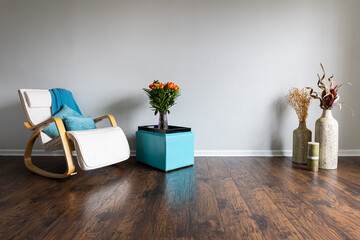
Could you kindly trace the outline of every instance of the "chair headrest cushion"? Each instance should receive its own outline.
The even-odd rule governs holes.
[[[26,90],[24,96],[25,94],[26,101],[29,107],[32,108],[40,108],[51,107],[51,95],[49,91],[47,90],[28,90],[27,92]]]

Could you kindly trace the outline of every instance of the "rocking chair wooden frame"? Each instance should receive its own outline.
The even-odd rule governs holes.
[[[33,132],[28,142],[25,150],[24,159],[25,166],[31,171],[43,176],[51,178],[65,178],[69,176],[77,174],[75,171],[75,166],[73,157],[72,153],[75,149],[70,136],[67,132],[63,123],[63,121],[59,118],[51,118],[39,124],[34,126],[29,122],[24,122],[25,127],[28,129],[33,130]],[[67,166],[67,171],[64,173],[55,173],[44,170],[34,165],[31,158],[34,144],[37,138],[40,134],[44,128],[51,124],[54,121],[59,134]],[[97,123],[107,118],[109,121],[112,127],[116,127],[117,125],[115,118],[111,115],[104,115],[93,120]]]
[[[21,89],[17,92],[19,93],[20,100],[25,112],[28,122],[23,122],[26,128],[32,131],[32,133],[27,143],[24,155],[24,162],[26,167],[31,171],[43,176],[51,178],[65,178],[72,175],[76,175],[74,161],[72,151],[75,151],[74,141],[70,133],[66,131],[63,121],[59,118],[52,118],[50,110],[52,104],[48,102],[45,106],[41,106],[42,109],[49,109],[44,112],[41,112],[42,119],[49,119],[42,121],[39,119],[35,119],[35,123],[41,122],[37,124],[33,124],[34,120],[31,119],[31,113],[29,113],[31,107],[25,98],[25,91],[39,92],[39,91],[43,93],[47,90],[29,89]],[[49,150],[47,146],[44,146],[49,142],[54,141],[55,146],[50,146],[50,151],[56,149],[61,149],[63,150],[67,168],[66,172],[62,173],[55,173],[44,170],[33,164],[32,158],[32,153],[35,142],[42,133],[40,141],[47,152]],[[54,122],[59,133],[59,139],[48,139],[46,143],[44,143],[43,138],[44,133],[41,131],[53,122]],[[94,119],[94,122],[97,123],[105,119],[108,119],[112,127],[118,127],[114,117],[111,115],[105,115]],[[46,97],[45,99],[51,100]]]

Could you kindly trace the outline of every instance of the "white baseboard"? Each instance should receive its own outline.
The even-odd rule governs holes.
[[[360,149],[345,149],[343,150],[339,150],[339,156],[356,156],[354,157],[360,156]]]
[[[195,150],[195,156],[199,156],[199,157],[203,156],[206,157],[245,157],[249,156],[268,157],[279,157],[277,156],[291,157],[292,155],[292,150]],[[342,149],[344,150],[339,150],[339,156],[360,156],[360,149]]]
[[[23,156],[25,151],[24,149],[0,149],[0,156]],[[59,151],[46,152],[43,150],[38,150],[34,149],[32,152],[32,155],[35,156],[62,156],[64,155],[63,151],[59,150]]]
[[[36,149],[32,151],[32,156],[64,156],[64,154],[62,150],[59,150],[48,152],[41,150]],[[18,149],[0,149],[0,156],[23,156],[25,151],[26,150]],[[131,151],[131,156],[135,156],[136,151]],[[73,151],[73,155],[76,156],[76,153],[77,152]]]
[[[291,156],[293,151],[289,150],[195,150],[195,156],[214,157],[235,157],[240,156],[238,157],[255,156],[284,156]]]
[[[293,155],[291,150],[195,150],[195,156],[198,157],[243,157],[252,156],[267,157],[284,156],[288,157]],[[24,156],[24,149],[0,149],[0,156]],[[42,150],[33,150],[33,156],[62,156],[64,152],[60,151],[46,152]],[[360,156],[360,149],[343,149],[339,151],[339,156]],[[131,152],[131,156],[135,156],[136,153],[133,149]]]

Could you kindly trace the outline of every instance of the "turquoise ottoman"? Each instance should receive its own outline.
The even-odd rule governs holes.
[[[194,163],[194,136],[192,132],[163,133],[146,131],[142,130],[138,130],[136,133],[136,157],[137,161],[146,164],[164,171],[169,171],[180,168],[193,165]]]

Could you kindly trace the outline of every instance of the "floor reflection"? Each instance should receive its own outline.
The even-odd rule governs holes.
[[[192,167],[185,168],[166,173],[165,192],[165,197],[167,205],[171,206],[172,205],[184,204],[193,196],[194,192],[194,186],[195,182],[194,173],[194,168]]]

